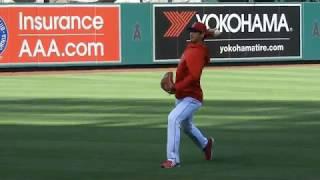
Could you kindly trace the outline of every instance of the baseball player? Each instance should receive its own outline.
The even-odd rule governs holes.
[[[161,168],[172,168],[180,166],[179,148],[180,144],[180,128],[188,135],[203,152],[206,160],[211,160],[213,157],[213,149],[214,139],[210,137],[208,138],[204,136],[198,128],[194,125],[193,120],[194,113],[202,106],[203,94],[200,83],[203,67],[209,63],[209,54],[207,46],[204,43],[204,39],[210,35],[213,35],[212,31],[209,31],[203,23],[196,22],[188,29],[190,33],[190,41],[183,53],[179,64],[176,71],[176,79],[174,84],[172,74],[166,74],[162,80],[161,84],[162,88],[170,94],[175,94],[176,100],[176,106],[170,113],[168,117],[167,138],[167,160],[161,163]]]

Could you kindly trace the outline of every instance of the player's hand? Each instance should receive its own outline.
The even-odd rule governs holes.
[[[220,35],[223,33],[216,28],[212,28],[214,29],[208,29],[208,31],[211,36],[215,38],[220,36]]]

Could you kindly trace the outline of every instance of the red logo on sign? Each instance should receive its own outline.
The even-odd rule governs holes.
[[[164,14],[167,18],[170,21],[171,25],[164,35],[164,37],[179,37],[183,30],[187,25],[196,12],[194,11],[184,11],[180,12],[176,11],[166,11],[168,12],[164,12]]]

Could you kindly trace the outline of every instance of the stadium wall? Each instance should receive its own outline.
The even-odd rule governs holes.
[[[253,4],[120,4],[57,4],[51,5],[6,4],[0,5],[0,69],[20,67],[24,68],[59,67],[122,66],[172,64],[177,63],[188,38],[188,33],[183,30],[195,21],[201,21],[211,26],[216,26],[224,31],[218,39],[207,39],[211,52],[212,63],[257,62],[286,62],[290,61],[303,62],[320,60],[320,18],[317,13],[320,9],[320,3],[260,4]]]
[[[303,30],[303,60],[310,61],[320,61],[320,50],[319,52],[320,46],[320,14],[319,16],[320,8],[320,3],[304,3],[303,6],[303,16],[304,20],[303,25],[304,29]]]

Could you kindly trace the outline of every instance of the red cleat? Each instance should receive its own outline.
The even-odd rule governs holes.
[[[169,160],[165,160],[165,161],[161,163],[161,168],[166,168],[167,169],[172,168],[179,167],[179,163],[175,163],[174,161]]]
[[[212,160],[213,158],[213,149],[214,139],[210,137],[209,139],[208,137],[208,142],[206,146],[203,150],[205,155],[205,159],[208,160]]]

